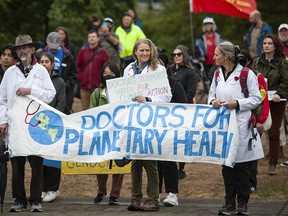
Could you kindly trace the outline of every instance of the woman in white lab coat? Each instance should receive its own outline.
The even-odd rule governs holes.
[[[243,67],[238,62],[238,55],[240,52],[240,48],[227,41],[225,41],[218,44],[214,53],[214,58],[215,64],[219,66],[219,73],[215,73],[210,89],[208,101],[214,108],[218,108],[221,106],[227,106],[231,109],[236,111],[237,120],[239,132],[239,145],[236,156],[235,165],[233,168],[225,166],[222,169],[222,174],[224,179],[225,191],[225,204],[219,211],[219,215],[225,215],[237,212],[239,214],[247,214],[248,212],[247,207],[250,191],[248,166],[247,161],[255,160],[255,156],[253,152],[248,150],[248,144],[249,140],[252,136],[248,123],[251,116],[251,111],[259,105],[262,100],[258,88],[257,78],[253,71],[249,70],[247,78],[247,84],[249,95],[249,97],[245,98],[240,83],[240,74]],[[236,212],[236,197],[238,204],[238,208]]]

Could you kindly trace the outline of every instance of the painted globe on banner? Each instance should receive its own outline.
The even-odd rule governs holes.
[[[34,115],[30,122],[29,127],[29,133],[33,140],[38,143],[41,144],[46,145],[50,145],[56,142],[62,137],[63,133],[63,122],[60,116],[57,114],[51,111],[47,110],[39,112],[35,115]]]

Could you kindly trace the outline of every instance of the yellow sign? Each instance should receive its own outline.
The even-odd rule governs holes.
[[[91,163],[71,162],[62,162],[61,166],[61,170],[63,174],[127,174],[131,172],[131,163],[128,164],[123,167],[118,167],[112,159],[112,164],[109,159],[108,161],[103,162],[99,163]]]

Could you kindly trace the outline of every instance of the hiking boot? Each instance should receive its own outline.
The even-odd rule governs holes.
[[[276,165],[274,164],[269,164],[269,170],[268,174],[271,175],[277,175],[276,169]]]
[[[98,193],[96,197],[95,197],[93,202],[96,203],[98,203],[102,201],[106,195],[107,194],[100,194]]]
[[[22,212],[24,209],[25,211],[27,206],[21,203],[14,203],[14,205],[10,208],[9,212]]]
[[[140,200],[133,199],[132,198],[131,203],[128,207],[127,210],[132,211],[140,211]]]
[[[284,167],[288,168],[288,161],[284,162],[280,164],[283,168]]]
[[[109,198],[109,205],[119,205],[119,201],[117,197],[111,196]]]
[[[174,193],[169,192],[168,196],[167,196],[165,200],[164,198],[163,205],[166,206],[178,206],[178,199],[176,194]]]
[[[59,190],[55,191],[49,191],[47,192],[45,197],[43,198],[42,202],[46,202],[45,203],[54,201],[60,194]]]
[[[42,205],[39,203],[34,203],[36,204],[32,204],[31,212],[42,212],[43,210]]]
[[[249,213],[247,209],[247,205],[238,205],[238,208],[236,212],[236,215],[249,215]]]
[[[178,172],[178,180],[182,180],[183,179],[187,176],[184,170],[183,169],[179,169]]]
[[[160,209],[158,204],[158,200],[151,199],[147,199],[144,203],[144,204],[140,206],[140,210],[143,211],[159,211],[159,209]]]
[[[234,205],[230,204],[225,204],[227,205],[223,205],[221,209],[219,210],[218,215],[229,215],[234,214],[236,209]]]

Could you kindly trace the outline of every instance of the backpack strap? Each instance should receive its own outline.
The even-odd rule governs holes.
[[[248,98],[249,97],[249,93],[247,85],[247,80],[249,69],[250,68],[244,67],[243,67],[240,74],[240,83],[242,91],[242,94],[243,92],[245,98]]]
[[[217,82],[219,75],[220,77],[220,72],[219,67],[218,67],[215,72],[215,76],[216,88],[218,84],[218,80]]]
[[[94,90],[95,93],[96,105],[98,108],[99,104],[100,92],[100,88],[97,88]]]

